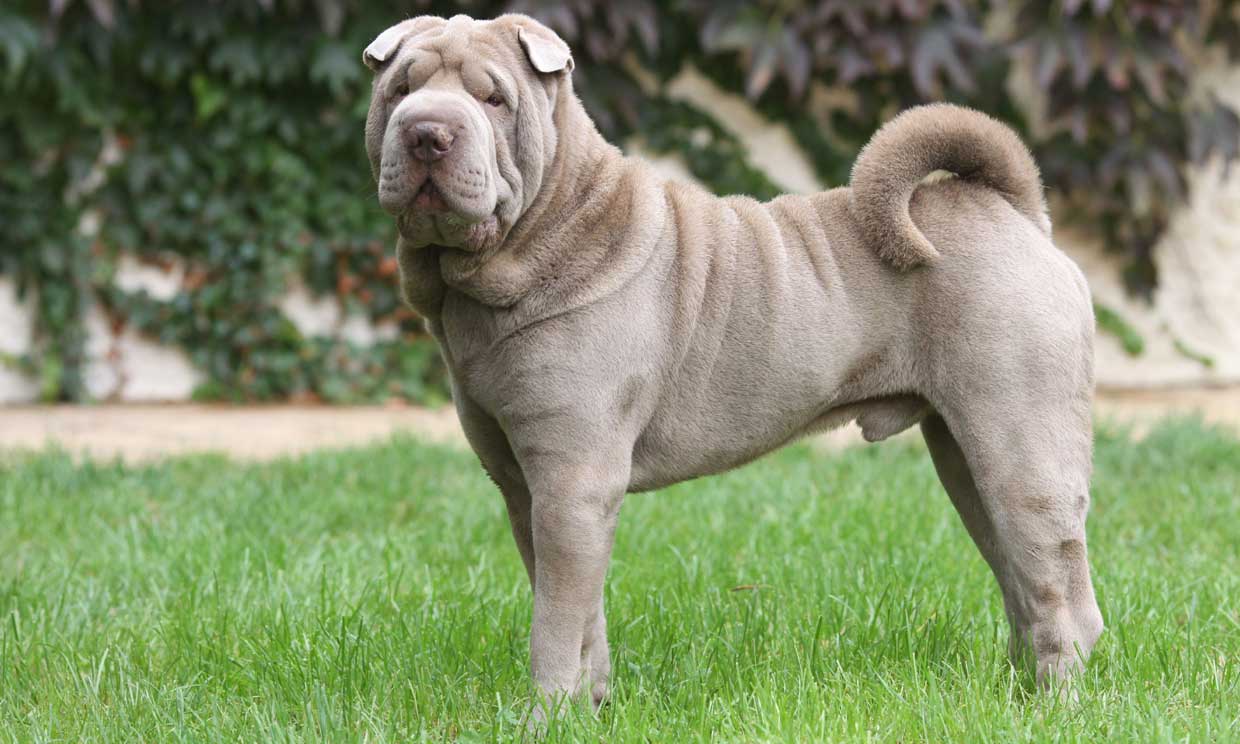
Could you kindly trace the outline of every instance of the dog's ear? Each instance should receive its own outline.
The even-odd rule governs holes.
[[[412,36],[417,36],[442,26],[447,22],[443,19],[435,16],[422,16],[406,20],[387,29],[378,35],[363,52],[363,62],[373,71],[378,71],[392,58],[403,43]]]
[[[532,19],[524,18],[517,25],[517,35],[518,41],[534,69],[541,73],[571,72],[574,65],[569,46],[552,30]]]

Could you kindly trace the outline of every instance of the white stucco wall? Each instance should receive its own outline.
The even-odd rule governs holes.
[[[16,285],[7,277],[0,276],[0,405],[30,401],[38,397],[39,389],[37,380],[20,372],[4,361],[4,357],[19,357],[28,352],[32,343],[34,312],[34,297],[27,297],[23,300],[18,298]]]

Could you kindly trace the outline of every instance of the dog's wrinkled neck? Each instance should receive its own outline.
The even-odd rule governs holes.
[[[487,305],[510,308],[531,295],[552,290],[555,286],[579,281],[590,275],[591,267],[601,262],[607,246],[577,245],[569,236],[581,234],[580,225],[592,206],[617,201],[623,180],[624,161],[618,150],[600,135],[569,85],[559,86],[553,120],[558,134],[553,158],[543,176],[539,192],[502,242],[492,249],[472,255],[446,251],[440,260],[445,283]]]
[[[543,177],[539,191],[506,240],[510,248],[519,248],[533,236],[554,233],[556,224],[562,224],[566,206],[580,201],[579,197],[590,189],[603,186],[597,166],[614,148],[599,133],[579,100],[568,85],[560,85],[553,120],[558,134],[553,158]]]

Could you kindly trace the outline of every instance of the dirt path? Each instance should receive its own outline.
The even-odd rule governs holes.
[[[405,407],[222,406],[176,405],[46,406],[0,408],[0,449],[38,449],[54,444],[76,454],[108,459],[119,456],[128,461],[144,461],[167,455],[201,452],[223,452],[240,459],[263,460],[325,448],[340,448],[384,439],[398,432],[410,432],[430,440],[465,445],[453,408],[430,409]]]
[[[241,459],[262,460],[324,448],[343,447],[381,440],[399,432],[408,432],[434,441],[464,446],[464,439],[451,407],[432,410],[414,407],[346,407],[162,405],[127,405],[119,406],[39,406],[0,408],[0,450],[39,449],[55,444],[75,454],[106,459],[119,457],[136,463],[164,456],[197,452],[222,452]],[[1168,415],[1197,413],[1206,420],[1240,431],[1240,388],[1203,390],[1116,392],[1100,393],[1097,406],[1100,418],[1130,423],[1138,433],[1151,422]],[[818,438],[824,446],[847,446],[861,441],[858,430],[851,426]]]

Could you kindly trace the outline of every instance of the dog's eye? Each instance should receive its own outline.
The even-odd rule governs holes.
[[[486,99],[486,103],[491,106],[496,107],[503,105],[504,101],[498,94],[493,94]]]
[[[394,90],[394,98],[403,98],[409,94],[409,87],[407,83],[403,83]]]

